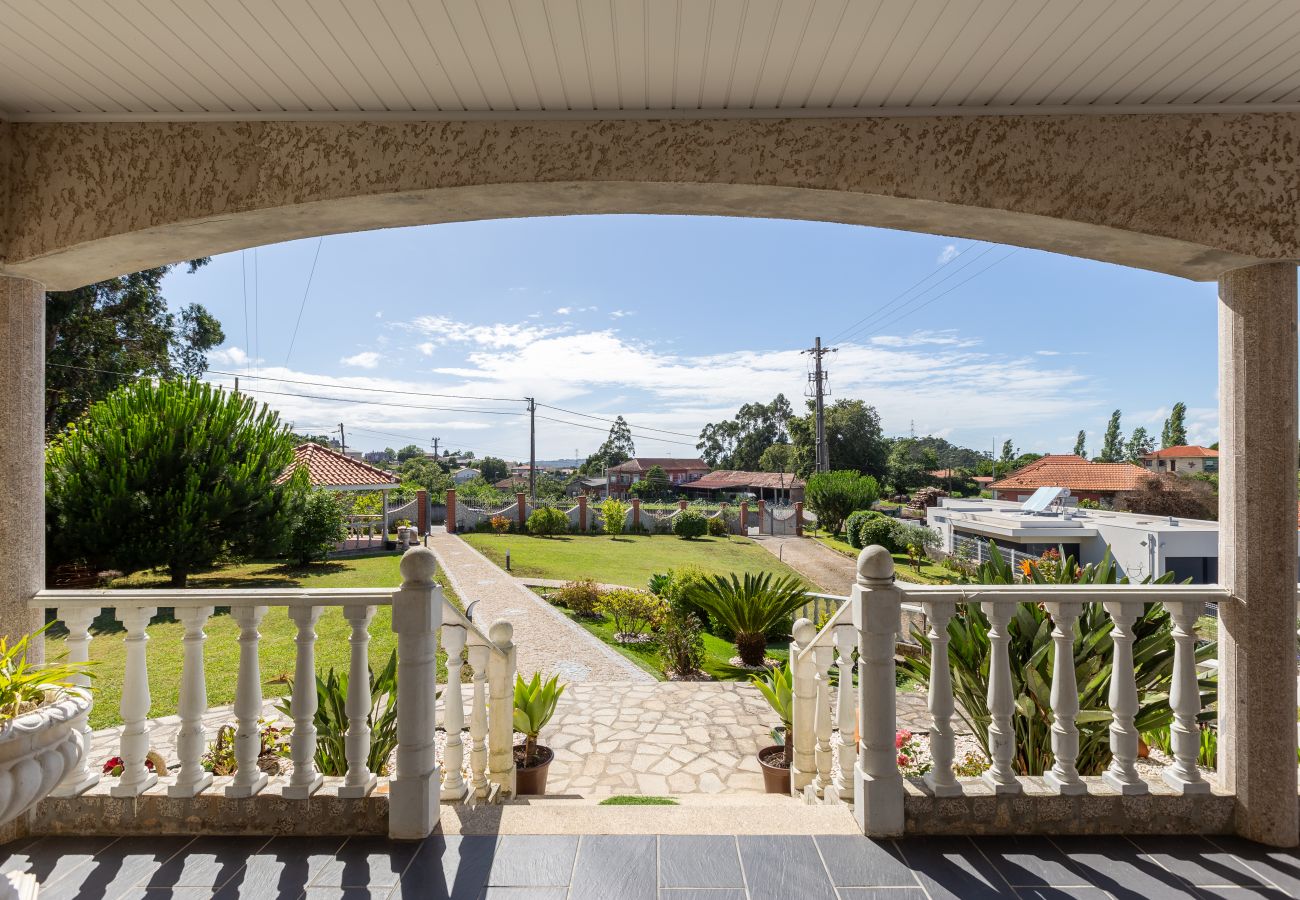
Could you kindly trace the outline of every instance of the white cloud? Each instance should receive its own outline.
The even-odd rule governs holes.
[[[417,318],[410,323],[409,327],[430,338],[435,344],[456,343],[477,344],[490,349],[520,348],[548,336],[560,333],[563,329],[556,327],[502,323],[487,325],[474,325],[458,322],[444,316],[425,315]]]
[[[938,264],[945,264],[949,262],[958,255],[959,251],[958,247],[954,244],[946,244],[937,259]]]
[[[969,347],[979,345],[979,339],[960,336],[956,330],[947,329],[943,330],[917,330],[908,335],[887,335],[875,336],[869,340],[872,345],[881,347],[900,348],[930,345],[935,346]]]
[[[417,345],[417,349],[423,356],[432,356],[435,345],[432,341],[427,341]]]
[[[1057,356],[1061,355],[1060,351],[1054,350],[1038,350],[1034,353],[1039,356],[1043,356],[1048,357],[1053,356]]]
[[[380,356],[377,352],[369,351],[364,351],[351,356],[342,358],[340,361],[344,365],[367,369],[374,369],[379,366]]]
[[[244,366],[253,361],[241,347],[233,346],[224,347],[208,352],[207,357],[209,364],[217,367],[226,366],[233,367]]]
[[[610,314],[610,318],[617,319],[630,316],[635,315],[635,312],[621,309],[615,309]]]
[[[383,317],[383,312],[381,311],[376,311],[374,315],[375,319],[382,319]]]
[[[554,312],[558,315],[568,315],[572,313],[573,309],[570,307],[558,307]]]

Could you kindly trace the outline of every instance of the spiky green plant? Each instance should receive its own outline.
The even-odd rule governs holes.
[[[735,573],[710,576],[688,588],[687,599],[710,614],[715,620],[733,633],[739,657],[744,665],[754,667],[762,665],[767,645],[767,634],[778,626],[788,626],[792,612],[805,602],[805,590],[799,579],[793,576],[776,577],[772,572],[745,573],[742,581]]]
[[[87,671],[89,664],[60,661],[34,665],[28,661],[28,652],[32,638],[42,634],[51,626],[47,625],[32,633],[23,636],[11,644],[6,637],[0,635],[0,723],[17,717],[44,702],[60,698],[72,684],[73,677],[82,674],[93,674]]]
[[[517,675],[514,694],[513,723],[515,730],[524,735],[524,768],[538,764],[537,741],[541,731],[553,716],[559,699],[567,686],[560,683],[556,675],[543,683],[540,673],[534,673],[532,679],[526,682],[521,675]]]
[[[1040,775],[1055,763],[1051,748],[1051,678],[1054,656],[1051,618],[1041,603],[1019,603],[1008,627],[1016,753],[1012,763],[1021,775]],[[1084,775],[1098,775],[1111,763],[1108,729],[1112,716],[1108,701],[1113,660],[1112,623],[1101,604],[1085,604],[1074,630],[1074,661],[1080,709],[1076,722],[1079,733],[1078,771]],[[959,716],[976,737],[985,753],[989,753],[988,730],[991,720],[987,704],[990,653],[989,622],[976,602],[960,605],[949,625],[949,662]],[[1140,733],[1169,726],[1173,716],[1168,702],[1174,653],[1170,615],[1160,603],[1146,604],[1134,625],[1133,658],[1139,702],[1136,725]],[[1052,566],[1030,566],[1025,579],[1036,584],[1125,584],[1108,552],[1100,563],[1080,567],[1072,556]],[[1015,573],[990,541],[990,560],[977,568],[973,583],[1000,585],[1016,583]],[[899,672],[923,684],[929,682],[931,646],[927,636],[914,628],[913,637],[923,649],[916,657],[904,657]],[[1214,678],[1200,679],[1201,709],[1211,710],[1217,694]],[[1214,642],[1197,647],[1197,661],[1215,656]],[[1166,584],[1172,582],[1171,572],[1153,581],[1149,578],[1142,583]]]
[[[784,665],[773,669],[768,673],[762,676],[755,674],[751,678],[755,686],[765,698],[784,727],[785,738],[784,745],[784,762],[788,768],[792,763],[793,754],[794,732],[792,727],[793,711],[792,677],[789,661]]]

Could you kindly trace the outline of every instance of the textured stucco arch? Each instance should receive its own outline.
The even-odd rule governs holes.
[[[92,123],[0,125],[8,203],[0,270],[63,289],[144,266],[301,237],[394,226],[519,216],[622,212],[709,214],[822,220],[955,235],[1028,246],[1202,279],[1260,261],[1300,259],[1300,200],[1295,173],[1300,167],[1300,116],[1284,114],[1225,115],[543,121]]]

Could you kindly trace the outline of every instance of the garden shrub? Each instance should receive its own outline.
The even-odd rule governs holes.
[[[794,576],[775,577],[770,571],[759,574],[745,573],[742,581],[734,572],[728,576],[719,575],[708,578],[690,589],[690,600],[702,607],[734,634],[738,655],[744,665],[754,667],[763,664],[769,634],[778,629],[789,634],[792,612],[806,601],[804,585]]]
[[[512,520],[504,516],[499,515],[491,517],[489,525],[492,531],[497,534],[504,534],[508,532],[512,529]]]
[[[665,572],[663,573],[654,573],[649,577],[647,587],[650,592],[667,599],[673,583],[672,572]]]
[[[702,635],[702,627],[699,617],[693,614],[678,615],[669,613],[655,638],[655,644],[666,674],[684,679],[698,675],[701,671],[705,653]]]
[[[554,601],[580,617],[591,618],[597,617],[601,594],[597,583],[591,579],[580,579],[567,582],[552,595]]]
[[[624,532],[630,505],[614,498],[608,498],[597,507],[603,520],[604,531],[612,537],[616,537]]]
[[[614,639],[620,643],[642,643],[646,641],[651,630],[660,626],[668,612],[668,604],[662,599],[646,591],[624,588],[607,591],[600,596],[598,609],[613,621],[615,632]]]
[[[885,516],[877,515],[868,517],[862,520],[858,530],[856,542],[852,542],[854,547],[859,548],[874,545],[879,545],[884,547],[892,553],[896,552],[895,547],[894,533],[896,524],[894,520]]]
[[[909,546],[919,547],[923,554],[939,545],[939,536],[929,528],[899,521],[892,523],[894,527],[893,537],[896,547],[892,552],[906,552]]]
[[[305,494],[294,510],[288,541],[287,554],[289,559],[301,565],[324,559],[335,546],[346,538],[346,529],[343,522],[342,510],[337,494],[324,490],[311,490]]]
[[[858,510],[849,515],[846,519],[844,525],[844,531],[845,539],[856,549],[860,549],[865,545],[861,543],[859,533],[861,526],[868,518],[879,517],[879,514],[866,510]]]
[[[805,490],[806,505],[817,515],[819,523],[831,533],[839,533],[845,520],[853,511],[868,508],[879,498],[879,487],[875,478],[850,470],[836,471],[815,473],[807,479]]]
[[[670,583],[662,595],[667,600],[674,615],[695,614],[706,627],[709,623],[708,614],[688,598],[693,587],[707,580],[708,574],[702,568],[692,565],[673,567],[669,572]]]
[[[568,517],[558,509],[551,507],[539,507],[530,514],[527,520],[527,528],[530,534],[544,536],[548,536],[565,533],[568,529]]]
[[[730,532],[726,519],[721,514],[716,517],[707,518],[707,532],[710,537],[727,537]]]
[[[673,531],[678,537],[689,540],[704,536],[708,531],[709,527],[708,520],[702,513],[694,510],[683,510],[673,519]]]

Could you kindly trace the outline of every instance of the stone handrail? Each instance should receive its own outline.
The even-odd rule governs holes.
[[[205,624],[217,607],[228,607],[240,630],[236,697],[235,774],[223,793],[232,798],[256,796],[268,786],[269,777],[258,768],[263,701],[259,667],[259,626],[270,606],[284,607],[297,628],[294,684],[313,688],[294,691],[290,701],[292,771],[280,794],[291,801],[307,801],[325,781],[316,768],[316,625],[323,610],[338,606],[351,627],[345,752],[348,769],[338,790],[339,797],[367,797],[378,785],[378,775],[367,768],[371,736],[366,720],[371,706],[368,670],[369,626],[377,607],[391,605],[398,659],[396,767],[390,784],[389,834],[398,838],[426,837],[437,824],[439,800],[514,793],[512,714],[516,656],[509,622],[496,621],[485,635],[445,598],[433,578],[437,565],[431,550],[415,546],[401,558],[402,586],[398,589],[345,588],[45,590],[30,603],[36,609],[53,609],[68,628],[68,659],[73,662],[89,660],[90,626],[101,610],[110,609],[125,628],[125,667],[120,708],[123,724],[119,751],[124,771],[110,792],[115,797],[137,798],[167,775],[148,771],[150,693],[146,626],[160,607],[172,607],[184,627],[184,653],[177,712],[181,722],[177,743],[180,771],[165,785],[168,797],[192,799],[212,787],[213,779],[200,762],[209,737],[202,721],[208,709],[203,652]],[[442,696],[447,738],[441,771],[436,762],[436,668],[439,639],[447,655],[448,682]],[[464,711],[463,666],[471,666],[470,780],[462,775]],[[63,779],[55,795],[76,796],[95,782],[84,761]],[[76,725],[88,747],[92,733],[85,714]]]
[[[855,814],[867,835],[895,835],[904,832],[904,788],[897,761],[895,647],[905,598],[923,611],[932,649],[929,687],[931,772],[924,777],[924,791],[936,797],[962,796],[967,788],[953,773],[955,700],[948,660],[948,625],[960,604],[979,603],[990,622],[990,671],[988,688],[990,767],[980,778],[993,795],[1019,795],[1026,783],[1011,767],[1016,752],[1008,625],[1020,603],[1042,604],[1052,619],[1055,649],[1051,689],[1053,765],[1042,780],[1057,795],[1082,795],[1087,789],[1077,771],[1079,694],[1073,659],[1074,627],[1086,603],[1101,603],[1113,621],[1114,656],[1109,698],[1112,763],[1101,779],[1105,786],[1120,795],[1145,795],[1150,788],[1135,769],[1139,736],[1133,722],[1139,703],[1133,661],[1133,625],[1147,603],[1162,603],[1171,613],[1174,650],[1170,704],[1174,717],[1171,733],[1173,763],[1162,773],[1166,788],[1183,795],[1211,793],[1198,768],[1200,696],[1197,679],[1195,622],[1207,603],[1225,600],[1230,595],[1218,585],[1018,585],[996,586],[898,584],[893,579],[893,560],[883,548],[869,547],[859,556],[857,582],[850,597],[820,631],[806,618],[796,623],[790,657],[794,684],[792,791],[814,801],[855,803]],[[832,710],[831,668],[842,688],[851,686],[855,650],[858,689],[839,690]],[[833,759],[833,731],[850,734],[858,722],[859,741],[842,740]]]

